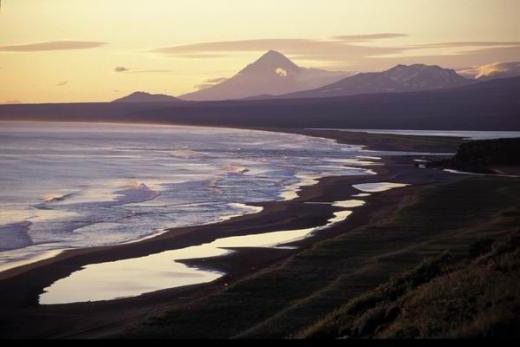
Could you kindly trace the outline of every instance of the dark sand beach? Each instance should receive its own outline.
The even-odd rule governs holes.
[[[384,283],[392,276],[408,271],[428,257],[436,256],[449,249],[457,256],[465,253],[472,242],[506,232],[518,222],[520,179],[452,174],[436,169],[419,169],[413,164],[414,155],[383,158],[384,166],[375,166],[376,176],[348,176],[323,178],[316,185],[303,188],[295,200],[257,204],[265,208],[260,213],[238,217],[216,224],[172,229],[156,237],[130,244],[65,251],[58,256],[0,273],[0,336],[5,338],[150,337],[196,338],[267,337],[305,336],[306,329],[349,300]],[[195,266],[226,272],[225,276],[207,284],[162,290],[131,298],[100,302],[38,306],[38,297],[45,287],[86,265],[137,257],[207,242],[223,237],[311,227],[325,224],[336,209],[330,205],[305,203],[345,200],[359,192],[351,185],[370,182],[390,182],[407,183],[407,187],[376,193],[364,199],[366,204],[353,210],[353,214],[346,220],[296,243],[294,249],[268,249],[260,248],[240,249],[228,256],[184,261]],[[462,140],[457,138],[374,135],[336,131],[294,129],[289,132],[336,139],[344,143],[365,145],[368,149],[442,153],[455,152]]]

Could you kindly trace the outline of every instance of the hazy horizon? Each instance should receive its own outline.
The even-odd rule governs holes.
[[[138,1],[121,1],[52,0],[46,1],[23,0],[11,1],[2,1],[0,16],[0,31],[9,34],[0,36],[0,103],[16,103],[109,101],[138,90],[177,96],[197,90],[198,86],[216,83],[230,77],[270,49],[279,51],[300,66],[336,71],[381,71],[397,64],[423,63],[467,71],[478,65],[493,69],[496,63],[520,61],[520,30],[516,17],[520,10],[520,2],[514,0],[488,1],[419,1],[405,0],[393,1],[391,8],[381,1],[360,2],[354,1],[329,1],[326,6],[317,1],[294,1],[253,3],[240,1],[179,1],[151,0],[144,6]]]

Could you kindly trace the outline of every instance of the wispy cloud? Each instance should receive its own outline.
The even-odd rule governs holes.
[[[94,48],[102,46],[106,44],[105,42],[85,41],[69,41],[66,40],[62,41],[53,41],[34,43],[27,44],[23,44],[0,46],[0,51],[9,52],[30,52],[45,51],[68,50],[87,49]]]
[[[204,42],[192,44],[164,47],[153,50],[153,52],[179,58],[198,58],[227,56],[241,52],[264,52],[272,49],[280,51],[293,59],[316,61],[335,68],[349,68],[368,69],[374,67],[407,61],[429,63],[440,63],[447,66],[470,64],[480,64],[491,61],[508,61],[520,51],[520,42],[514,41],[474,41],[444,42],[417,44],[392,44],[386,41],[384,46],[379,44],[380,40],[400,39],[409,35],[402,33],[372,33],[374,34],[336,36],[329,39],[309,39],[289,38]],[[204,83],[199,87],[207,87],[209,83]]]
[[[476,79],[489,77],[500,76],[508,77],[513,76],[520,76],[520,62],[495,62],[488,64],[474,66],[467,68],[459,69],[457,72],[467,77]]]
[[[58,82],[56,85],[57,87],[61,87],[67,85],[68,83],[68,81],[60,81],[62,82]]]
[[[410,46],[410,49],[414,49],[421,48],[425,49],[438,48],[462,48],[481,47],[485,48],[494,47],[520,47],[520,41],[465,41],[461,42],[447,42],[435,43],[419,44]]]
[[[334,39],[351,42],[362,42],[383,39],[388,39],[405,37],[409,36],[407,34],[399,33],[377,33],[375,34],[352,35],[347,35],[335,36]]]
[[[137,74],[146,73],[168,73],[172,72],[171,70],[151,69],[136,69],[123,66],[118,66],[114,68],[114,72],[121,73]]]
[[[195,88],[199,90],[208,88],[220,83],[221,83],[227,80],[229,78],[225,78],[221,77],[223,78],[218,78],[208,79],[203,82],[205,83],[200,84],[195,86]]]
[[[262,39],[231,41],[226,41],[208,42],[159,48],[152,51],[154,52],[174,56],[187,58],[192,57],[198,58],[215,54],[221,54],[241,52],[262,52],[270,50],[278,50],[290,56],[305,59],[314,60],[335,61],[348,59],[351,60],[361,59],[365,57],[389,54],[395,54],[400,52],[404,49],[400,47],[389,47],[363,46],[350,44],[349,41],[337,39],[326,40],[304,39],[290,39]]]
[[[133,73],[137,74],[144,73],[170,73],[174,71],[170,70],[162,70],[158,69],[156,70],[139,70],[131,71],[128,73]]]
[[[220,83],[228,79],[223,77],[222,78],[218,78],[210,79],[206,80],[205,83],[211,83],[215,84],[216,83]]]

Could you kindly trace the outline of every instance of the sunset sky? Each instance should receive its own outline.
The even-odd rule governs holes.
[[[177,95],[192,91],[208,81],[229,77],[270,49],[279,50],[301,66],[350,71],[378,71],[399,63],[429,63],[458,69],[490,63],[520,61],[520,0],[514,0],[312,0],[146,0],[2,0],[0,15],[0,103],[37,102],[108,101],[137,90]]]

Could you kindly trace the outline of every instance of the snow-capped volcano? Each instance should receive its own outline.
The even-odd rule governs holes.
[[[279,95],[304,90],[316,88],[335,82],[351,74],[342,72],[334,72],[317,69],[301,68],[281,53],[270,50],[253,63],[248,65],[232,77],[222,82],[195,92],[180,96],[181,99],[190,100],[217,100],[238,99],[263,95]]]

